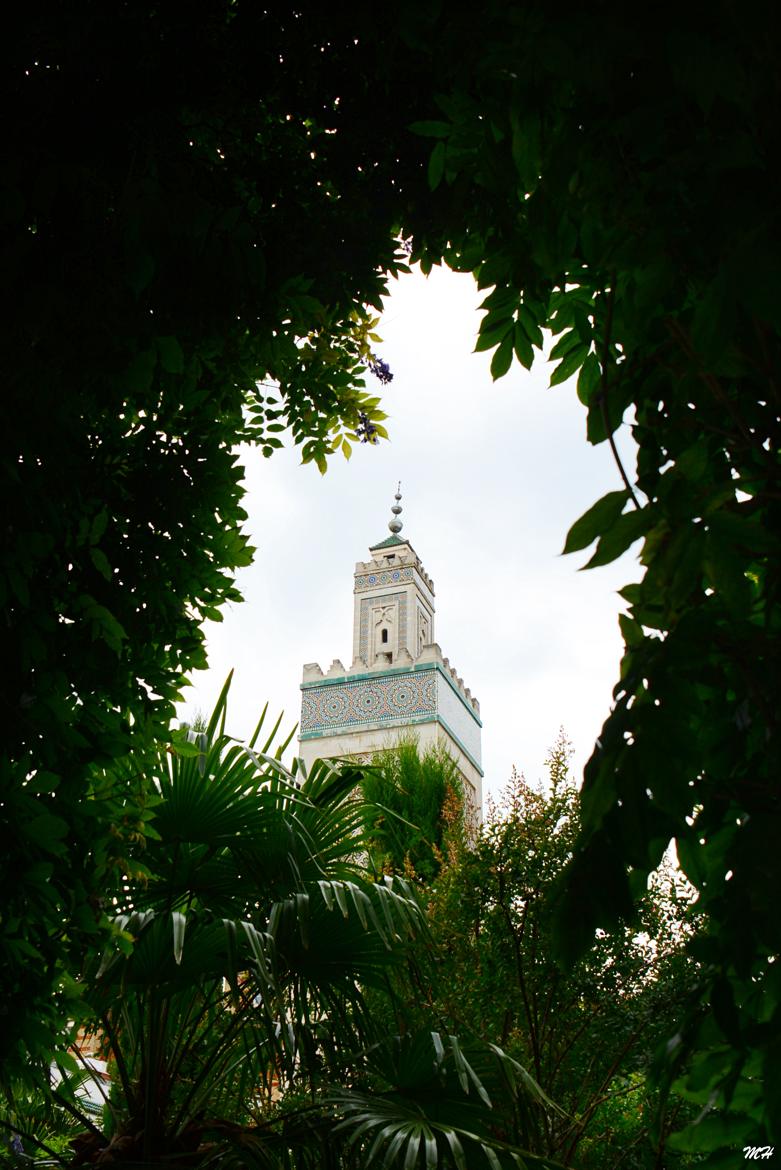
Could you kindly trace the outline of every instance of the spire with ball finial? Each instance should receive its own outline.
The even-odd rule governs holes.
[[[395,498],[396,503],[392,506],[391,511],[393,516],[388,525],[389,529],[393,534],[397,534],[401,531],[403,524],[399,517],[402,511],[400,502],[402,498],[400,490],[400,481],[399,481]]]

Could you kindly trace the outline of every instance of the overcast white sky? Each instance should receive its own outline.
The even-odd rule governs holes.
[[[352,577],[355,561],[368,559],[368,547],[385,537],[397,480],[402,480],[404,530],[436,585],[436,640],[482,705],[484,793],[498,794],[515,764],[531,781],[543,777],[546,752],[562,724],[576,748],[575,767],[581,771],[611,704],[621,648],[617,617],[622,602],[615,591],[640,575],[633,553],[602,569],[577,572],[590,554],[559,555],[569,526],[601,495],[622,486],[606,443],[593,449],[585,440],[585,411],[576,398],[574,382],[547,389],[551,366],[540,360],[530,374],[517,364],[495,385],[489,374],[490,354],[474,354],[480,297],[471,278],[436,269],[427,280],[416,273],[397,282],[381,322],[381,356],[390,363],[395,380],[382,390],[391,442],[356,446],[350,463],[335,455],[324,478],[291,448],[264,460],[258,452],[247,452],[248,528],[257,550],[255,563],[238,577],[246,602],[225,609],[223,624],[208,624],[209,671],[196,673],[180,714],[209,711],[230,668],[235,668],[227,730],[240,737],[249,735],[266,700],[288,728],[299,719],[301,665],[317,660],[325,671],[336,656],[349,666],[352,655]],[[630,437],[624,428],[623,445],[631,468]]]

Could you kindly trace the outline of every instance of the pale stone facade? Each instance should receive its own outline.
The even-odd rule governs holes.
[[[481,726],[479,705],[434,640],[434,585],[409,541],[400,536],[398,493],[389,537],[370,548],[371,560],[356,563],[354,578],[353,658],[349,669],[337,658],[325,674],[318,664],[307,664],[303,671],[299,753],[308,767],[316,758],[357,757],[365,759],[411,732],[417,737],[421,751],[437,743],[444,745],[457,763],[476,815],[480,815],[482,804]]]

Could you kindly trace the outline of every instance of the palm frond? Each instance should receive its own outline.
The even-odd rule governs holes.
[[[455,1037],[432,1032],[392,1037],[367,1053],[367,1068],[373,1073],[377,1091],[340,1090],[330,1097],[341,1116],[336,1131],[344,1134],[348,1148],[368,1166],[380,1159],[382,1166],[427,1167],[453,1161],[457,1166],[502,1168],[512,1166],[552,1167],[556,1164],[527,1152],[537,1146],[543,1112],[557,1109],[525,1070],[494,1045],[463,1044]],[[515,1117],[520,1123],[509,1133],[508,1119]]]

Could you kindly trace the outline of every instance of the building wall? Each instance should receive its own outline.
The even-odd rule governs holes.
[[[480,724],[476,701],[469,696],[436,647],[427,647],[428,657],[435,660],[400,668],[309,680],[302,683],[302,709],[300,729],[300,754],[307,765],[317,758],[341,756],[369,756],[397,742],[400,735],[412,733],[417,736],[421,751],[438,742],[445,745],[471,788],[474,807],[479,811],[482,801],[482,778],[480,748]]]
[[[482,801],[482,773],[437,720],[418,723],[408,723],[401,727],[384,726],[368,729],[362,728],[337,734],[301,739],[299,754],[308,770],[316,759],[351,758],[367,763],[378,752],[392,748],[401,740],[413,736],[417,739],[419,751],[423,753],[431,747],[444,746],[455,762],[466,784],[465,794],[477,819],[481,819]]]

